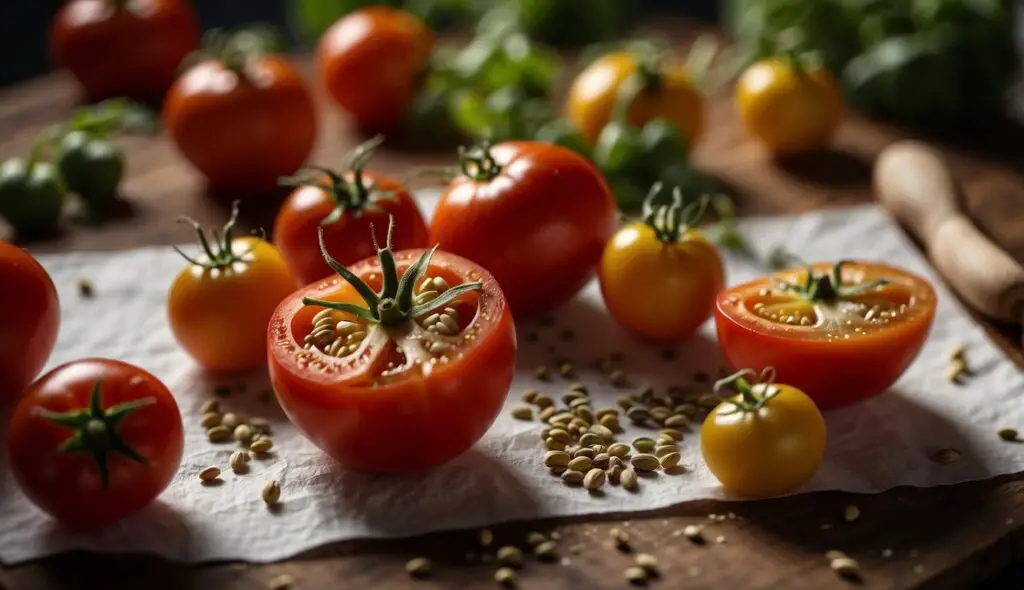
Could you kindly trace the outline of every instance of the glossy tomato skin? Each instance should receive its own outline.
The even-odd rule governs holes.
[[[149,505],[172,481],[181,461],[184,440],[181,415],[172,394],[154,375],[122,361],[102,359],[84,359],[59,366],[40,378],[27,389],[14,410],[7,433],[6,448],[11,470],[20,488],[34,504],[64,524],[76,528],[88,529],[109,523],[134,513]],[[113,452],[109,454],[109,487],[104,491],[95,461],[89,453],[64,453],[58,449],[74,433],[71,429],[57,425],[37,413],[41,409],[59,413],[88,408],[91,390],[100,379],[103,408],[143,398],[152,398],[154,403],[135,409],[123,419],[117,431],[123,440],[149,461],[147,466]]]
[[[125,97],[152,104],[158,104],[175,79],[182,60],[200,45],[200,29],[192,9],[185,0],[136,0],[122,3],[124,8],[115,8],[118,3],[107,0],[71,0],[61,6],[54,17],[49,43],[52,56],[58,66],[67,68],[83,87],[88,101],[117,97]]]
[[[391,216],[394,220],[393,235],[393,247],[397,250],[428,247],[428,230],[416,203],[406,188],[392,178],[363,172],[364,185],[369,187],[377,182],[377,191],[389,193],[388,197],[376,201],[369,207],[355,213],[347,211],[339,219],[323,226],[325,242],[329,251],[342,265],[349,265],[374,255],[375,251],[371,238],[370,224],[382,234],[377,239],[383,240]],[[274,228],[274,242],[301,284],[307,284],[334,274],[323,258],[319,245],[319,229],[323,221],[337,207],[333,197],[321,188],[310,186],[302,186],[295,189],[286,199],[276,217]]]
[[[277,190],[279,177],[291,175],[304,163],[314,147],[317,134],[317,117],[312,95],[297,71],[282,56],[266,55],[249,60],[240,75],[215,59],[200,62],[182,74],[169,91],[162,115],[164,126],[181,154],[206,177],[213,188],[234,192],[264,192]]]
[[[579,74],[570,88],[567,106],[567,117],[581,132],[590,145],[594,145],[603,128],[611,119],[620,85],[637,70],[636,59],[627,52],[614,52],[601,57]],[[659,89],[643,93],[635,99],[628,112],[628,121],[631,126],[641,127],[652,118],[663,117],[674,124],[689,146],[695,145],[703,133],[705,111],[703,95],[693,84],[684,69],[670,64],[661,73],[661,85]]]
[[[180,345],[204,368],[213,372],[235,372],[253,369],[266,361],[266,328],[277,305],[294,291],[296,283],[283,258],[272,245],[253,236],[234,239],[232,251],[239,255],[252,249],[244,258],[245,263],[237,263],[226,269],[207,269],[189,264],[179,273],[170,289],[168,297],[168,320],[173,333]]]
[[[599,278],[603,298],[609,311],[619,324],[641,337],[658,340],[678,340],[692,335],[713,313],[717,295],[724,285],[724,270],[718,250],[700,232],[692,230],[682,235],[676,243],[667,244],[659,240],[651,227],[643,223],[634,223],[621,228],[606,246],[599,267]]]
[[[331,26],[320,38],[316,58],[320,79],[336,103],[348,112],[362,131],[390,131],[396,127],[415,94],[421,73],[427,64],[434,46],[434,36],[424,23],[412,14],[389,6],[370,6],[350,13]]]
[[[780,59],[768,59],[754,64],[743,73],[736,83],[735,100],[741,121],[750,135],[758,139],[772,152],[783,155],[810,151],[826,147],[842,121],[844,108],[842,94],[832,74],[825,68],[796,69],[792,64]]]
[[[442,194],[430,224],[430,241],[440,245],[440,249],[460,255],[481,265],[497,279],[516,317],[526,317],[547,311],[567,301],[579,291],[593,275],[605,245],[616,229],[616,207],[609,188],[599,171],[585,159],[568,149],[537,142],[523,141],[496,144],[489,151],[503,171],[492,180],[479,182],[463,175],[455,179]]]
[[[355,301],[354,291],[338,277],[321,281],[301,289],[279,306],[268,329],[270,377],[277,397],[289,418],[305,435],[343,467],[371,472],[404,473],[420,471],[445,463],[464,453],[484,435],[502,407],[515,371],[516,343],[514,323],[496,281],[482,268],[457,256],[440,251],[435,252],[427,275],[443,277],[452,285],[468,281],[482,281],[482,290],[462,297],[477,308],[470,327],[474,326],[474,337],[447,362],[431,366],[429,373],[379,376],[365,364],[302,350],[303,337],[310,332],[310,320],[321,308],[302,306],[302,296]],[[374,289],[380,289],[380,267],[375,257],[350,267]],[[400,273],[422,253],[422,249],[395,252]]]
[[[60,310],[58,294],[51,278],[44,268],[27,252],[6,241],[0,241],[0,303],[0,405],[15,398],[40,372],[49,358],[56,342],[60,325]]]
[[[709,469],[729,492],[743,497],[760,498],[775,496],[795,490],[808,481],[817,471],[825,452],[827,435],[824,419],[812,400],[802,392],[788,385],[778,384],[779,393],[758,410],[750,412],[736,412],[734,406],[726,401],[711,411],[701,428],[701,452]]]
[[[806,393],[823,409],[846,405],[870,398],[883,392],[901,376],[920,352],[934,320],[937,298],[933,289],[927,281],[904,270],[878,263],[865,264],[873,276],[890,278],[909,289],[914,296],[912,311],[904,321],[894,323],[887,329],[858,337],[829,339],[819,337],[810,329],[773,323],[752,316],[743,304],[745,295],[771,286],[769,279],[763,278],[722,291],[717,299],[715,318],[718,340],[726,360],[733,367],[760,370],[769,366],[775,367],[779,381],[790,384]],[[824,273],[830,266],[819,264],[814,267]]]

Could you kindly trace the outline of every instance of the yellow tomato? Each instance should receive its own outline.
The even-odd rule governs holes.
[[[778,154],[786,154],[810,151],[826,146],[842,121],[844,108],[842,95],[832,74],[826,68],[801,68],[784,59],[768,59],[756,63],[746,69],[737,81],[735,96],[739,117],[748,134],[758,139],[770,150]]]
[[[258,238],[249,236],[230,240],[230,249],[227,253],[223,244],[215,247],[213,261],[207,253],[194,258],[177,276],[168,294],[168,316],[171,329],[179,344],[205,369],[217,372],[232,372],[252,369],[267,362],[267,332],[269,321],[278,304],[296,289],[296,282],[282,257],[272,245]]]
[[[724,287],[724,273],[721,258],[716,248],[698,231],[688,230],[664,242],[654,228],[646,223],[638,222],[626,226],[619,230],[606,246],[599,267],[599,278],[602,294],[608,310],[620,325],[641,337],[662,340],[682,339],[694,333],[713,313],[717,293]]]
[[[658,71],[643,73],[650,83],[647,89],[641,91],[628,110],[628,123],[638,128],[655,117],[664,117],[673,123],[691,146],[697,142],[703,130],[704,120],[704,99],[683,68],[667,64]],[[566,108],[568,118],[580,131],[591,146],[595,143],[602,129],[610,121],[620,85],[638,70],[637,61],[632,54],[624,52],[605,54],[590,65],[578,75],[571,86]]]
[[[809,480],[816,472],[824,455],[826,443],[826,425],[818,408],[806,394],[790,385],[765,383],[751,385],[741,380],[735,380],[738,375],[731,378],[739,394],[726,400],[709,413],[701,429],[701,450],[707,466],[727,491],[743,497],[758,498],[780,495],[794,490]]]

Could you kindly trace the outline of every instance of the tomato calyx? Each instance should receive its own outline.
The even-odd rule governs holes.
[[[352,181],[347,180],[344,173],[341,174],[327,167],[315,165],[306,165],[299,169],[315,172],[312,176],[284,177],[279,180],[279,185],[292,187],[309,186],[317,188],[328,194],[334,200],[335,208],[321,221],[321,225],[329,225],[339,220],[346,212],[358,218],[365,211],[381,210],[375,203],[384,200],[392,199],[394,195],[387,191],[379,190],[377,181],[367,187],[364,180],[364,166],[384,140],[383,135],[378,135],[361,144],[349,154],[344,169],[351,173]]]
[[[478,281],[453,286],[429,301],[414,301],[415,287],[429,267],[430,260],[437,247],[426,250],[399,277],[392,246],[393,217],[389,217],[389,225],[384,249],[379,247],[372,224],[369,228],[380,265],[382,280],[381,292],[376,292],[360,278],[332,257],[327,250],[322,226],[319,231],[320,248],[326,262],[338,275],[352,286],[366,303],[365,307],[350,303],[329,301],[308,297],[303,298],[303,305],[321,307],[351,314],[368,322],[392,326],[396,326],[424,316],[449,304],[464,293],[482,288],[482,283]]]
[[[469,148],[460,147],[458,151],[461,173],[477,182],[485,183],[492,180],[501,174],[503,168],[494,158],[490,151],[492,144],[489,140],[485,140]]]
[[[831,272],[816,274],[812,266],[805,263],[806,269],[806,277],[802,284],[789,282],[775,277],[773,281],[777,288],[784,292],[791,293],[808,302],[826,302],[838,300],[847,300],[872,290],[888,285],[891,281],[887,278],[883,278],[851,285],[842,283],[842,267],[853,262],[849,260],[839,260],[833,265]],[[792,255],[783,255],[795,260]]]
[[[761,409],[773,398],[781,392],[774,384],[776,373],[775,368],[770,366],[763,369],[759,374],[750,369],[744,369],[715,382],[713,389],[714,393],[722,398],[724,403],[732,404],[733,408],[719,413],[721,415],[726,415],[738,412],[752,412]],[[754,381],[752,383],[748,382],[748,378]],[[734,394],[739,394],[738,399]]]
[[[678,242],[679,238],[696,225],[704,215],[710,200],[706,195],[696,201],[686,204],[680,187],[674,187],[669,193],[669,202],[664,197],[666,192],[662,183],[657,181],[651,188],[643,204],[642,212],[643,222],[653,230],[657,239],[665,244],[673,244]]]
[[[198,242],[206,259],[189,256],[176,246],[171,246],[175,251],[191,264],[208,270],[228,268],[237,263],[247,263],[249,254],[255,249],[256,244],[241,252],[235,252],[233,245],[234,238],[233,234],[239,211],[239,201],[234,201],[232,205],[232,214],[223,229],[223,237],[215,228],[212,232],[214,239],[212,245],[199,223],[192,219],[184,216],[178,219],[178,223],[185,223],[192,226],[197,235]]]
[[[218,61],[241,78],[248,79],[247,67],[250,62],[273,51],[278,44],[277,36],[270,28],[254,26],[233,31],[217,28],[212,29],[203,35],[201,48],[187,55],[180,66],[180,70],[183,71],[204,60],[210,59]],[[127,0],[121,2],[127,5]]]
[[[102,380],[98,380],[94,385],[90,395],[89,407],[62,413],[57,413],[41,408],[37,410],[38,415],[58,425],[73,430],[74,434],[57,449],[64,453],[89,453],[95,462],[103,489],[107,489],[109,485],[109,466],[108,462],[110,453],[116,453],[145,466],[150,462],[119,435],[118,430],[121,423],[135,410],[156,403],[155,398],[149,397],[126,402],[104,409],[102,405]]]

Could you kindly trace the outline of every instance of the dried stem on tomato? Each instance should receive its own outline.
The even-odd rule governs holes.
[[[325,260],[332,269],[355,289],[367,306],[303,297],[303,305],[317,306],[351,314],[368,322],[394,326],[426,315],[443,307],[465,293],[482,288],[482,282],[465,283],[451,287],[431,300],[414,305],[414,291],[416,283],[423,277],[429,267],[430,259],[437,247],[425,251],[398,277],[392,245],[393,218],[390,218],[385,248],[380,248],[373,233],[373,238],[381,268],[382,280],[381,292],[377,293],[361,279],[332,257],[327,250],[322,227],[319,232],[320,248]]]
[[[721,411],[718,415],[726,415],[738,412],[749,412],[758,410],[779,393],[779,389],[773,385],[776,375],[774,367],[766,367],[759,374],[750,369],[744,369],[715,382],[713,392],[723,399],[723,403],[734,405],[734,410]],[[735,396],[736,392],[740,396],[738,400]],[[753,383],[747,381],[748,377]]]
[[[696,201],[686,204],[680,188],[675,186],[668,194],[669,198],[665,198],[666,192],[662,183],[658,182],[652,186],[643,204],[642,213],[644,223],[650,227],[659,241],[668,244],[678,243],[679,238],[699,223],[706,211],[710,198],[704,195]]]
[[[89,407],[62,413],[57,413],[42,409],[37,410],[40,416],[56,424],[73,430],[74,434],[59,447],[59,452],[72,453],[89,453],[95,461],[99,473],[102,486],[105,490],[109,485],[109,469],[108,460],[110,453],[117,453],[144,466],[149,464],[148,459],[139,453],[118,434],[118,427],[129,414],[138,409],[156,402],[155,398],[149,397],[118,404],[106,409],[102,407],[101,381],[97,381],[91,391]]]
[[[239,211],[239,202],[235,201],[232,205],[232,211],[231,216],[223,229],[223,236],[216,229],[212,230],[213,242],[209,240],[199,223],[188,217],[181,217],[177,222],[188,224],[192,226],[197,235],[198,242],[206,259],[188,256],[177,246],[172,247],[175,251],[191,264],[210,270],[227,268],[237,263],[246,263],[246,257],[256,248],[255,244],[243,252],[235,252],[232,246],[234,238],[234,231]]]
[[[343,168],[346,172],[339,173],[327,167],[315,165],[305,165],[300,170],[310,171],[314,174],[302,176],[285,177],[278,180],[281,186],[310,186],[325,191],[335,201],[335,209],[321,221],[321,225],[328,225],[341,219],[346,212],[358,218],[367,210],[377,211],[382,210],[375,204],[380,201],[394,198],[392,193],[379,190],[376,182],[367,187],[365,183],[364,169],[367,162],[384,140],[381,134],[361,144],[349,154]],[[345,177],[351,173],[351,181]]]

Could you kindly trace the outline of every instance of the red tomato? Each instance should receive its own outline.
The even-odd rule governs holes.
[[[382,298],[375,308],[378,320],[305,304],[304,297],[358,305],[365,302],[353,285],[336,277],[303,288],[277,307],[268,331],[271,382],[287,415],[308,438],[346,468],[389,473],[416,471],[439,465],[465,452],[486,432],[502,406],[514,374],[516,343],[513,321],[497,283],[486,271],[464,258],[437,251],[426,266],[423,278],[401,286],[416,287],[414,298],[402,305],[402,296],[387,296],[400,284],[397,278],[427,251],[407,250],[394,253],[397,269],[388,279],[379,259],[366,259],[349,269]],[[448,290],[458,297],[425,316],[409,317],[409,307],[442,302]],[[467,282],[479,282],[475,290],[461,292]]]
[[[60,312],[58,294],[50,277],[43,267],[27,252],[5,241],[0,241],[0,328],[0,403],[13,399],[36,377],[49,358],[56,341],[60,324]]]
[[[718,297],[716,315],[718,339],[727,360],[733,367],[761,369],[774,365],[779,380],[805,392],[822,408],[845,405],[882,393],[900,377],[920,351],[934,319],[937,295],[926,280],[901,269],[878,263],[844,262],[841,266],[822,263],[813,265],[813,278],[803,269],[791,269],[725,290]],[[779,289],[781,280],[794,288]]]
[[[312,96],[298,72],[282,57],[274,55],[252,55],[241,64],[228,64],[221,60],[210,59],[199,63],[183,73],[168,93],[163,112],[163,124],[182,155],[207,177],[212,187],[233,192],[275,190],[279,177],[294,173],[304,162],[313,149],[317,133],[317,117]]]
[[[473,260],[491,272],[499,282],[516,317],[525,317],[546,311],[567,301],[592,277],[605,245],[616,229],[616,208],[611,192],[599,171],[582,157],[567,149],[540,142],[524,141],[501,143],[490,148],[468,150],[462,164],[464,173],[453,181],[442,195],[430,225],[430,239],[444,250]]]
[[[58,66],[67,68],[83,87],[88,100],[92,101],[115,97],[126,97],[149,103],[159,103],[174,80],[183,58],[200,46],[200,29],[190,5],[183,0],[71,0],[63,5],[54,17],[50,39],[50,52]]]
[[[427,244],[427,229],[421,213],[407,188],[393,178],[362,170],[362,164],[379,142],[375,140],[362,145],[352,158],[353,166],[343,177],[331,172],[331,176],[305,180],[288,196],[278,213],[274,227],[274,242],[293,273],[305,285],[333,274],[319,250],[318,231],[322,226],[328,250],[345,266],[374,255],[375,249],[370,226],[381,229],[388,227],[390,217],[394,219],[392,242],[396,249],[426,248]]]
[[[350,114],[361,129],[372,131],[392,130],[400,121],[405,110],[414,97],[421,75],[429,60],[434,44],[434,36],[422,21],[410,13],[387,6],[372,6],[351,12],[331,26],[320,38],[316,57],[321,80],[333,99]]]
[[[178,469],[183,451],[183,432],[181,416],[175,400],[164,384],[148,372],[121,361],[101,359],[85,359],[61,365],[42,377],[27,389],[13,412],[6,439],[6,448],[14,478],[28,498],[41,509],[67,525],[77,528],[92,528],[123,518],[147,506],[169,485]]]

